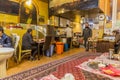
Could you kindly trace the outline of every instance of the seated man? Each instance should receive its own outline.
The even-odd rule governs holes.
[[[36,44],[37,43],[33,41],[32,33],[32,29],[28,29],[26,33],[23,35],[22,42],[22,49],[24,50],[28,50],[28,49],[32,50],[31,58],[29,59],[34,60],[35,60],[35,55],[37,54],[38,50]]]
[[[114,29],[113,34],[115,37],[115,46],[114,44],[115,53],[118,54],[119,53],[120,45],[120,35],[119,31],[115,30]]]
[[[3,27],[0,26],[0,47],[12,47],[12,45],[10,37],[5,34],[4,31]]]

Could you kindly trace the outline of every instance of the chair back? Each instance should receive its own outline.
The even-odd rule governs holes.
[[[20,40],[20,36],[18,36],[18,35],[13,33],[12,36],[12,40],[13,48],[15,48],[16,49]]]
[[[12,46],[14,49],[15,41],[15,36],[18,34],[13,33],[11,34],[12,42]]]
[[[20,42],[19,40],[18,46],[19,50],[18,61],[21,62],[21,61],[26,55],[30,55],[31,57],[31,50],[22,50],[22,37],[20,37]]]
[[[17,49],[20,39],[20,36],[15,36],[15,43],[14,48]]]
[[[13,47],[15,50],[15,55],[16,53],[20,39],[20,38],[21,37],[16,34],[12,34],[12,37]]]

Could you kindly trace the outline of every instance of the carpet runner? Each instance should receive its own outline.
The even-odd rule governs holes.
[[[96,57],[97,56],[92,55],[86,56],[88,55],[81,57],[77,59],[67,62],[59,66],[58,66],[56,71],[51,74],[55,75],[55,76],[60,79],[67,73],[72,73],[74,75],[75,79],[76,80],[111,80],[109,78],[103,77],[98,75],[92,74],[77,68],[78,67],[74,67],[90,59],[92,59]]]
[[[72,73],[75,78],[75,80],[85,80],[85,77],[81,70],[75,67],[76,66],[89,59],[95,58],[95,56],[87,56],[85,57],[81,58],[83,57],[70,61],[65,63],[60,65],[61,66],[58,66],[56,71],[51,74],[55,75],[57,78],[61,79],[66,73]]]
[[[51,74],[52,74],[59,79],[61,79],[66,73],[70,73],[74,75],[75,79],[76,80],[110,80],[109,78],[103,77],[101,79],[101,76],[97,75],[87,72],[75,67],[76,66],[90,59],[92,59],[102,54],[94,53],[90,53],[82,52],[84,53],[80,53],[67,57],[66,57],[62,59],[58,60],[45,64],[41,66],[38,66],[34,68],[27,70],[11,76],[6,77],[6,78],[0,80],[39,80],[45,76],[47,76]]]

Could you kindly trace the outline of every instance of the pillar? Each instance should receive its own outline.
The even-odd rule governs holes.
[[[81,19],[81,15],[77,14],[79,15],[75,15],[75,21],[74,19],[75,25],[75,26],[73,30],[73,32],[82,32],[81,23],[80,24]]]
[[[117,0],[111,0],[113,1],[112,4],[112,30],[116,29],[115,28],[117,17]]]

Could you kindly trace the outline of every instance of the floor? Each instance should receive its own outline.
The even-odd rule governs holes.
[[[31,68],[45,64],[50,62],[53,61],[64,58],[64,57],[76,54],[80,52],[84,52],[85,50],[82,48],[74,48],[70,50],[65,52],[64,53],[59,55],[58,54],[54,54],[52,57],[48,57],[44,56],[40,58],[42,59],[34,61],[24,60],[19,64],[16,64],[12,61],[13,62],[8,64],[13,66],[11,66],[10,65],[7,71],[7,76],[8,76],[21,72],[25,70],[27,70]]]

